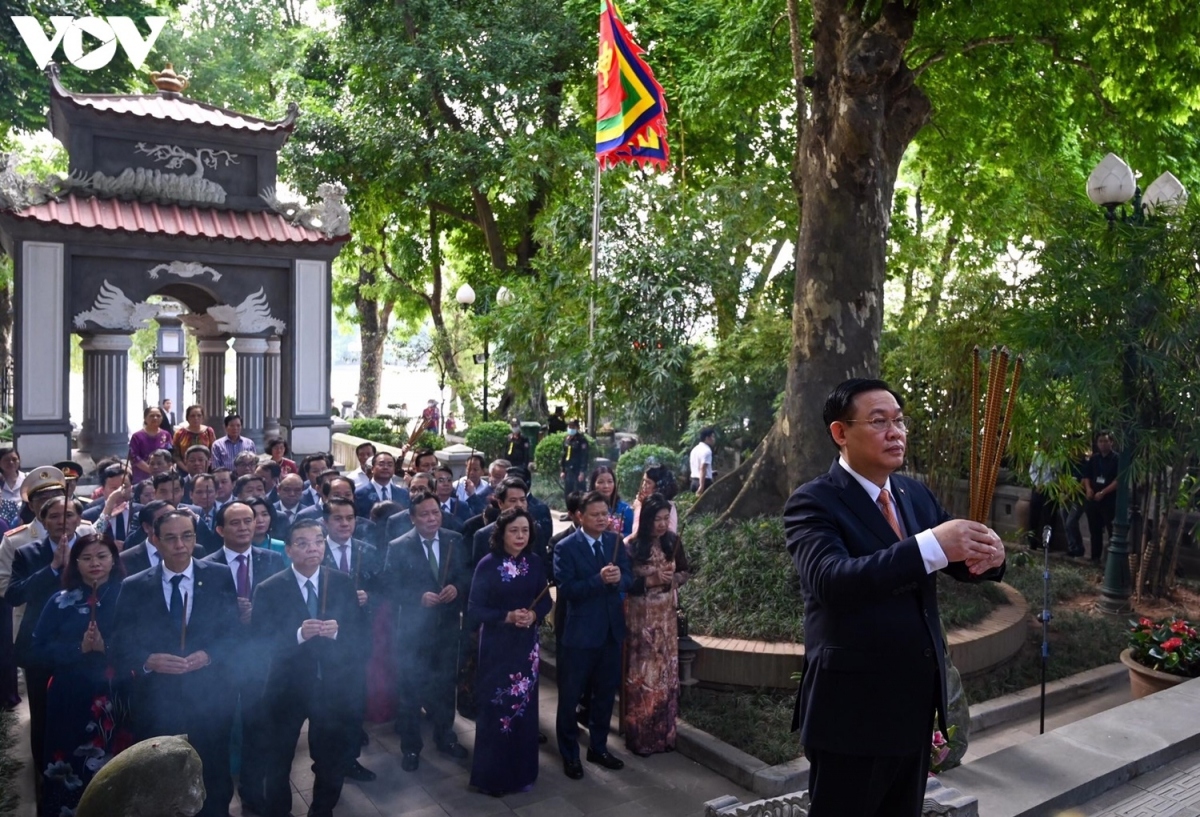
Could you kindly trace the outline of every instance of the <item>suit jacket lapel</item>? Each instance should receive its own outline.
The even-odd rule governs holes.
[[[840,497],[843,501],[873,535],[879,540],[879,544],[886,547],[896,543],[898,539],[876,504],[872,502],[866,490],[835,461],[830,473],[841,487]],[[868,542],[862,542],[863,546],[875,550]]]
[[[905,533],[909,536],[913,536],[925,528],[916,519],[912,500],[906,488],[893,479],[894,497],[895,503],[899,510],[901,522]]]

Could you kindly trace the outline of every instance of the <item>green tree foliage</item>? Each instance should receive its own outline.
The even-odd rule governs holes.
[[[564,431],[547,434],[538,444],[534,453],[534,464],[537,473],[557,484],[560,473],[559,469],[560,459],[563,454],[563,448],[567,435]],[[590,471],[592,461],[598,454],[596,439],[588,435],[589,451],[588,471]]]
[[[510,428],[508,422],[498,421],[473,423],[466,431],[465,436],[466,444],[472,448],[482,452],[485,457],[489,462],[495,459],[504,457],[507,451],[506,441],[510,433]]]
[[[630,501],[638,494],[643,473],[648,468],[654,466],[665,466],[677,475],[680,475],[682,458],[680,454],[668,447],[648,444],[641,444],[633,447],[620,456],[615,469],[618,487],[621,494]]]

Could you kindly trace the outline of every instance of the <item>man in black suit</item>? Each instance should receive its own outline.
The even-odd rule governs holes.
[[[280,464],[272,460],[268,460],[259,464],[254,472],[255,476],[261,478],[266,491],[265,498],[269,503],[274,504],[279,500],[277,488],[282,472]]]
[[[212,474],[216,491],[215,508],[219,508],[232,501],[233,497],[234,481],[235,477],[232,469],[227,467],[221,467],[213,470]]]
[[[327,544],[319,522],[301,519],[292,527],[286,551],[292,566],[262,583],[255,591],[252,629],[257,643],[268,645],[270,668],[266,685],[271,692],[264,700],[270,730],[266,792],[266,817],[288,817],[292,801],[289,776],[301,727],[306,718],[309,722],[308,739],[314,774],[309,817],[330,817],[339,799],[348,759],[360,737],[368,637],[366,622],[351,577],[322,565]]]
[[[389,544],[412,530],[411,508],[407,508],[388,517],[386,521],[386,538]],[[412,494],[419,491],[433,494],[433,487],[430,474],[421,472],[416,474],[411,477],[409,488],[410,499]],[[443,520],[443,525],[446,526],[446,520]]]
[[[320,505],[321,496],[320,491],[320,475],[331,469],[332,457],[323,453],[315,453],[303,458],[300,464],[300,471],[305,479],[305,487],[301,497],[300,504],[305,507],[316,505]]]
[[[438,751],[458,760],[468,756],[453,732],[460,616],[469,580],[468,555],[460,535],[441,527],[441,509],[433,493],[418,492],[411,495],[414,529],[389,546],[381,584],[403,608],[397,620],[398,654],[405,657],[399,669],[400,683],[395,727],[401,738],[402,770],[416,771],[423,746],[420,727],[420,710],[423,706],[432,723],[434,740]]]
[[[251,545],[254,532],[254,511],[250,506],[235,500],[219,510],[216,519],[216,528],[224,543],[220,549],[205,557],[202,561],[229,566],[237,595],[240,626],[237,634],[232,664],[235,672],[234,680],[241,709],[241,734],[233,737],[241,746],[241,765],[238,791],[243,805],[260,814],[265,813],[265,759],[267,750],[265,712],[262,703],[268,665],[260,658],[266,645],[255,642],[250,636],[253,590],[263,581],[285,568],[284,557],[278,553]]]
[[[440,465],[433,471],[435,492],[443,513],[443,526],[447,526],[446,521],[450,519],[455,519],[461,524],[473,515],[467,503],[460,500],[456,495],[453,472],[448,466]]]
[[[138,517],[139,529],[136,535],[127,540],[126,547],[121,553],[121,564],[126,576],[130,576],[158,565],[161,560],[161,555],[153,544],[152,535],[155,521],[166,514],[178,510],[172,505],[159,499],[142,506]],[[197,543],[193,555],[198,559],[205,555],[205,550]],[[132,544],[136,537],[142,540],[137,545]]]
[[[231,692],[236,678],[232,666],[239,629],[237,595],[229,569],[221,565],[192,559],[196,538],[192,516],[173,510],[155,520],[151,543],[162,556],[159,565],[124,580],[117,605],[113,639],[113,661],[120,676],[135,679],[129,694],[134,735],[137,740],[184,733],[201,758],[206,798],[200,816],[226,817],[233,792],[229,755],[230,733],[235,697]]]
[[[211,450],[203,445],[192,445],[182,455],[183,468],[185,472],[184,479],[185,502],[197,505],[191,497],[191,490],[195,479],[198,475],[208,473],[211,465],[212,455]]]
[[[197,533],[198,543],[208,555],[219,551],[223,544],[223,539],[217,531],[216,517],[218,510],[216,503],[216,484],[213,475],[201,474],[193,478],[192,492],[197,518]]]
[[[608,504],[601,494],[592,490],[581,499],[580,529],[559,543],[554,555],[554,571],[559,602],[565,606],[562,644],[559,659],[559,699],[556,717],[558,747],[563,759],[565,774],[572,779],[583,778],[583,770],[579,757],[576,705],[585,689],[592,688],[587,760],[611,770],[620,770],[625,764],[608,751],[607,739],[615,695],[620,684],[622,645],[626,634],[622,598],[633,582],[631,563],[616,535],[608,530]]]
[[[48,533],[44,539],[21,546],[14,554],[11,579],[4,598],[12,606],[28,605],[21,621],[14,648],[16,664],[24,669],[30,715],[30,737],[35,769],[42,769],[46,715],[46,695],[50,674],[49,669],[33,661],[32,650],[33,632],[48,599],[61,589],[61,575],[76,537],[83,503],[60,495],[50,499],[39,508],[39,519]]]
[[[287,542],[290,529],[298,514],[303,508],[300,502],[304,487],[302,478],[297,474],[289,474],[282,477],[276,487],[279,499],[275,502],[276,522],[271,533],[272,537]]]
[[[930,756],[930,737],[936,718],[941,730],[946,730],[945,656],[936,595],[936,571],[941,570],[962,581],[999,580],[1004,572],[1004,547],[998,535],[980,523],[951,519],[924,484],[895,473],[904,464],[908,426],[899,397],[881,380],[852,379],[837,386],[826,401],[823,418],[840,456],[829,472],[797,488],[783,509],[787,546],[795,561],[805,601],[805,666],[793,722],[810,763],[810,817],[916,817],[920,814]]]
[[[128,503],[129,491],[125,490],[126,474],[122,466],[118,464],[106,467],[99,475],[101,486],[101,495],[83,510],[82,520],[94,523],[105,509],[110,497],[117,496],[113,503],[126,502],[121,513],[108,517],[104,531],[110,534],[120,549],[129,536],[138,526],[137,520],[141,505]],[[115,504],[107,505],[110,511],[115,510]]]
[[[354,495],[357,516],[369,518],[371,509],[377,502],[395,501],[405,508],[408,504],[409,491],[405,487],[391,484],[395,473],[395,457],[387,452],[380,452],[371,459],[369,465],[372,480],[355,490]]]
[[[382,567],[382,559],[379,551],[371,542],[354,537],[357,522],[354,503],[337,495],[325,500],[323,506],[327,545],[323,566],[353,576],[360,606],[366,609],[370,599],[368,591],[373,589]],[[358,760],[365,731],[355,744],[350,761],[344,772],[346,777],[361,782],[369,782],[376,779],[376,774],[363,766]]]

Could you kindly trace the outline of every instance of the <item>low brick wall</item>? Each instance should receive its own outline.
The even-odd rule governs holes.
[[[693,674],[701,681],[709,684],[788,689],[796,687],[792,675],[800,671],[804,645],[787,642],[770,642],[692,635],[703,649],[698,653]],[[1010,603],[996,608],[978,624],[950,631],[948,635],[952,660],[963,676],[970,676],[985,672],[1008,661],[1020,650],[1028,631],[1028,606],[1020,593],[1009,585],[1000,584]]]

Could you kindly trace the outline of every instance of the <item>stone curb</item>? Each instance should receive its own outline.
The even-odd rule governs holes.
[[[970,706],[970,734],[974,735],[1016,720],[1037,714],[1040,709],[1040,685]],[[1046,684],[1046,702],[1048,708],[1079,698],[1109,689],[1127,679],[1129,670],[1118,662],[1105,665],[1051,682]]]

